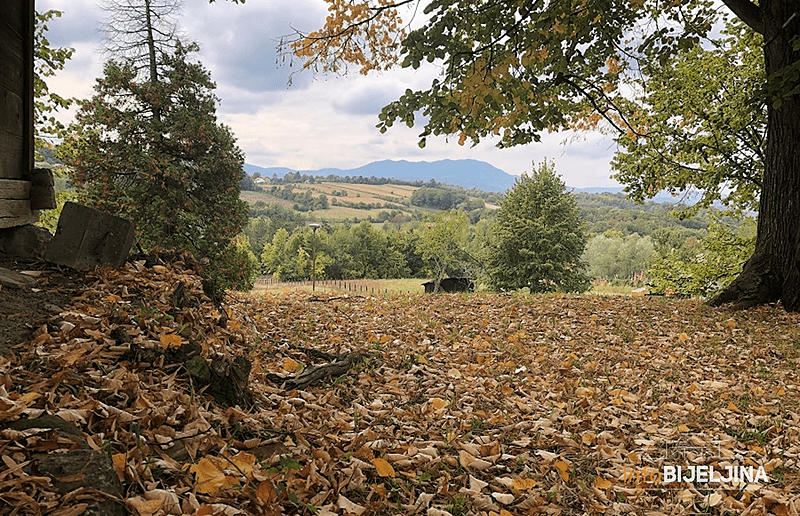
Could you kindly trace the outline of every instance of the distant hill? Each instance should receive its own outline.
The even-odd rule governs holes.
[[[328,168],[316,170],[294,170],[283,167],[261,167],[245,163],[244,170],[251,175],[258,171],[262,177],[281,177],[290,172],[297,172],[313,176],[325,176],[332,175],[357,177],[355,176],[390,178],[409,181],[434,179],[438,182],[459,186],[468,189],[476,188],[489,192],[503,192],[513,185],[516,177],[483,161],[467,159],[463,160],[441,160],[432,162],[418,161],[420,162],[385,160],[373,162],[363,166],[351,169]]]
[[[666,191],[660,191],[654,198],[647,200],[657,203],[692,205],[700,200],[702,196],[700,192],[695,191],[675,196]],[[624,187],[594,187],[574,188],[568,187],[568,189],[576,193],[598,194],[603,193],[624,194]]]
[[[351,169],[327,168],[315,170],[295,170],[284,167],[261,167],[245,163],[244,170],[251,175],[258,171],[262,177],[268,178],[274,175],[281,178],[288,173],[298,172],[315,177],[334,175],[338,176],[391,178],[409,181],[421,180],[426,182],[433,179],[438,182],[458,186],[467,189],[476,188],[483,191],[503,193],[513,185],[517,177],[483,161],[468,159],[461,160],[442,160],[431,162],[422,161],[416,162],[401,160],[385,160],[373,162],[363,166]],[[698,193],[686,196],[673,196],[667,192],[660,192],[651,200],[657,203],[682,204],[692,204],[701,198]],[[567,187],[577,193],[623,193],[623,187],[591,187],[577,188]]]

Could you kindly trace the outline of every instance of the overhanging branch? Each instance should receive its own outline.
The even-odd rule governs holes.
[[[763,35],[765,30],[761,12],[761,8],[750,0],[722,0],[723,3],[738,17],[745,23],[758,33]]]

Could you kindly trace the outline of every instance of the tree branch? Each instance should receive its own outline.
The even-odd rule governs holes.
[[[761,12],[761,8],[750,0],[722,0],[723,3],[738,17],[755,31],[760,34],[764,35],[765,29]]]

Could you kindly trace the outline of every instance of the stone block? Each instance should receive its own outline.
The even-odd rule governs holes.
[[[47,247],[45,259],[50,262],[71,267],[78,270],[86,270],[98,265],[106,265],[116,268],[121,267],[126,261],[134,239],[134,228],[131,222],[124,219],[73,203],[65,203],[60,217],[55,235]]]
[[[52,235],[46,229],[30,225],[24,225],[8,228],[0,229],[0,256],[13,259],[34,260],[43,259],[48,242],[52,239]]]
[[[54,185],[54,176],[52,170],[43,168],[33,169],[28,176],[31,184],[30,195],[30,210],[54,209],[57,208]]]

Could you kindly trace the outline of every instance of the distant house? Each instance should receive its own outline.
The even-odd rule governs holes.
[[[0,229],[34,223],[38,218],[38,210],[55,207],[52,174],[49,170],[34,169],[34,17],[35,11],[34,0],[3,0],[0,4],[0,53],[4,65],[0,73]]]

